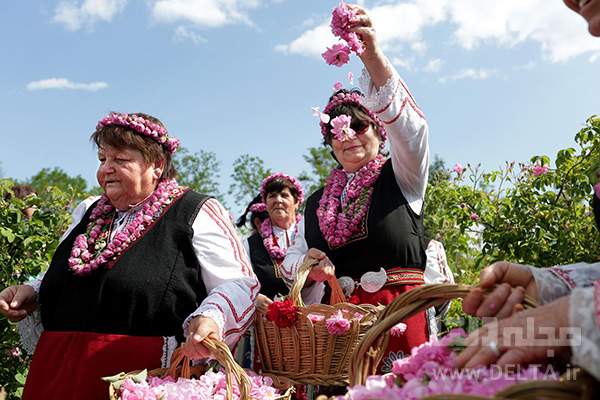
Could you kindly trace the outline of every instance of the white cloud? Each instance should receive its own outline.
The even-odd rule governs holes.
[[[26,86],[26,89],[30,91],[43,90],[49,90],[53,89],[58,90],[73,90],[90,91],[95,92],[107,88],[108,84],[105,82],[78,83],[70,81],[65,78],[51,78],[47,79],[29,82]]]
[[[335,43],[336,39],[332,33],[328,24],[324,23],[303,33],[300,37],[288,44],[280,44],[274,47],[276,51],[288,54],[296,54],[312,56],[320,56],[325,49]]]
[[[533,42],[539,45],[545,59],[551,62],[563,62],[577,56],[588,53],[596,53],[600,48],[600,41],[590,36],[582,18],[569,10],[559,0],[505,0],[499,1],[463,0],[394,0],[368,8],[382,46],[390,54],[406,45],[419,56],[423,56],[428,47],[423,33],[428,29],[442,24],[451,31],[454,39],[453,44],[471,51],[481,46],[499,46],[509,48],[527,42]],[[328,20],[317,27],[306,31],[290,43],[277,46],[278,50],[286,49],[288,53],[307,55],[320,54],[333,40],[329,36],[321,33],[329,31]]]
[[[398,67],[409,71],[413,69],[411,60],[409,59],[398,57],[394,57],[390,60],[393,65],[394,65]]]
[[[175,31],[173,39],[177,43],[181,43],[187,41],[191,41],[195,46],[207,42],[207,39],[202,36],[193,29],[183,26],[178,26]]]
[[[444,63],[444,61],[438,58],[428,61],[424,68],[425,71],[428,72],[435,73],[440,71]]]
[[[80,6],[78,1],[61,1],[56,7],[54,13],[53,21],[61,24],[71,31],[77,31],[85,27],[92,28],[97,21],[101,20],[109,23],[113,18],[125,8],[126,0],[84,0]]]
[[[247,14],[248,10],[258,7],[262,2],[259,0],[159,0],[154,3],[152,11],[153,17],[160,22],[169,22],[186,21],[200,26],[209,27],[218,27],[235,23],[245,23],[251,25],[253,24]]]
[[[492,2],[485,2],[477,0],[452,0],[447,3],[450,20],[457,25],[454,35],[460,45],[468,50],[483,44],[488,43],[509,47],[528,41],[536,42],[540,45],[544,55],[550,62],[563,62],[573,57],[600,49],[600,41],[594,39],[588,33],[583,19],[569,10],[559,1],[537,0],[507,0]]]
[[[474,80],[484,80],[496,75],[498,74],[495,70],[481,69],[467,68],[469,69],[464,69],[457,73],[453,75],[440,78],[440,82],[443,83],[450,81],[454,81],[467,79]]]

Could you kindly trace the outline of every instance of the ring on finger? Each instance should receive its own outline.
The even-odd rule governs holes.
[[[498,344],[496,341],[490,341],[487,343],[487,347],[498,357],[501,353],[499,349]]]

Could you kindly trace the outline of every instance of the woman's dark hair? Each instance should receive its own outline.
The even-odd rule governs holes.
[[[371,117],[366,113],[362,107],[351,104],[340,104],[332,109],[328,114],[331,120],[341,115],[348,115],[352,118],[351,127],[355,132],[361,132],[371,124],[377,130],[377,126]],[[353,89],[349,90],[345,89],[340,89],[333,94],[329,99],[329,102],[337,95],[341,93],[350,94],[356,93],[362,96],[361,90]],[[333,137],[330,126],[328,133],[323,140],[324,145],[331,145]]]
[[[269,216],[267,211],[263,211],[258,213],[251,212],[250,209],[252,205],[257,204],[263,202],[261,197],[259,193],[248,205],[244,213],[240,216],[236,222],[236,226],[240,228],[245,225],[249,219],[251,226],[255,231],[260,227],[254,226],[254,220],[257,216],[261,222],[268,218]],[[249,213],[251,217],[247,218],[247,216]]]
[[[96,130],[90,138],[99,149],[102,145],[106,145],[117,148],[128,148],[140,151],[145,161],[149,163],[164,161],[164,169],[161,178],[168,179],[176,178],[177,174],[171,155],[163,146],[154,140],[143,135],[137,133],[126,127],[114,125],[108,125]],[[161,126],[166,128],[159,119],[144,113],[134,113],[130,115],[135,115],[141,117]]]
[[[288,180],[284,178],[280,178],[278,177],[268,182],[265,188],[265,197],[267,197],[269,193],[277,193],[282,192],[287,187],[294,198],[296,202],[299,202],[300,193],[294,184]]]

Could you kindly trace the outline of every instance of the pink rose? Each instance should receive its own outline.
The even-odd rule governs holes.
[[[458,162],[454,165],[453,170],[453,171],[460,175],[464,172],[465,168],[459,163]]]
[[[322,55],[322,56],[329,65],[334,65],[340,67],[345,64],[349,62],[349,56],[351,51],[349,47],[345,45],[338,43],[327,49]]]
[[[533,175],[537,177],[545,174],[549,171],[549,167],[544,165],[544,166],[539,165],[535,164],[537,165],[532,166],[531,170]]]
[[[330,317],[330,318],[326,320],[326,325],[328,332],[332,335],[337,336],[345,334],[350,328],[351,322],[343,316],[341,310],[338,310],[338,312]]]

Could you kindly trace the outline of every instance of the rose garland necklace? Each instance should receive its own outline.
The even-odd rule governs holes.
[[[278,264],[282,262],[285,257],[287,250],[282,249],[276,241],[274,237],[272,223],[270,218],[266,218],[262,223],[260,229],[260,234],[263,239],[263,243],[268,253],[274,262]],[[301,215],[297,214],[296,217],[294,232],[292,236],[293,238],[297,234],[298,224],[301,218]]]
[[[115,234],[111,241],[110,234],[115,215],[115,208],[104,193],[90,215],[85,234],[78,235],[75,239],[68,263],[70,268],[75,275],[86,275],[106,264],[109,270],[116,261],[135,241],[142,237],[144,233],[155,221],[159,219],[173,201],[186,192],[187,188],[179,186],[175,180],[163,180],[158,184],[156,189],[143,203],[130,224],[120,232]]]
[[[346,173],[341,169],[334,169],[327,179],[322,197],[319,202],[319,206],[316,212],[321,232],[331,248],[337,248],[342,246],[358,231],[368,212],[374,189],[373,185],[379,176],[386,160],[385,156],[377,155],[375,159],[370,161],[356,172],[355,176],[346,189],[346,197],[342,203],[341,196],[348,180]]]

